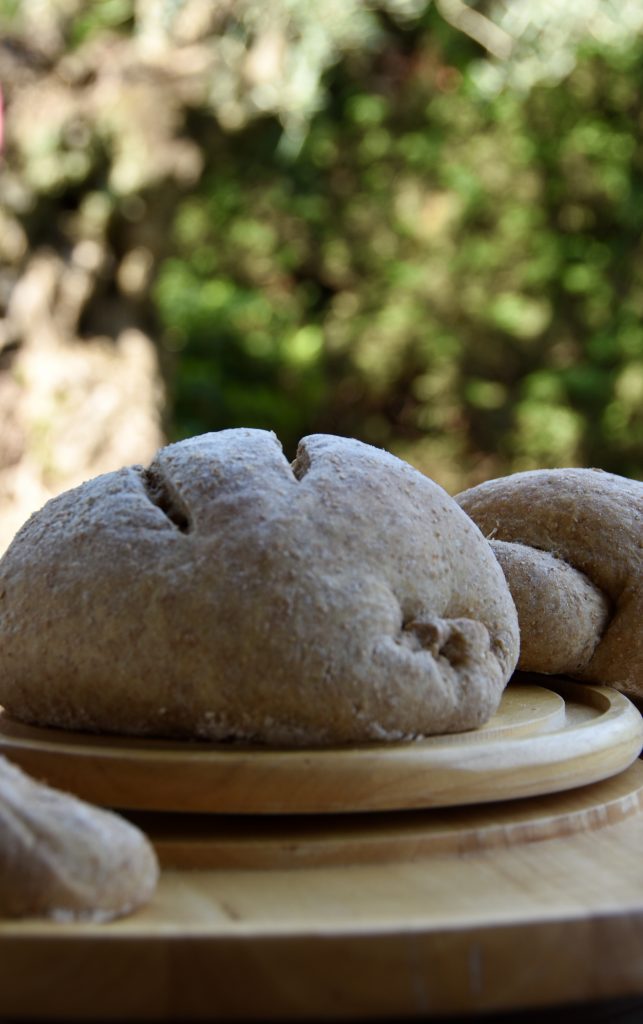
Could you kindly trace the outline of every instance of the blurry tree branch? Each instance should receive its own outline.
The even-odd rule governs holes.
[[[479,11],[469,6],[461,0],[436,0],[437,7],[444,20],[458,30],[464,33],[480,45],[491,55],[502,61],[507,60],[511,55],[515,42],[512,36]]]

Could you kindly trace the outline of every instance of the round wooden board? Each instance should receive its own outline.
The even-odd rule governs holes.
[[[596,785],[591,830],[542,841],[454,852],[450,850],[393,861],[266,870],[163,871],[158,891],[149,906],[131,917],[107,924],[29,920],[0,922],[0,1018],[14,1021],[337,1021],[392,1020],[531,1008],[643,994],[643,814],[640,810],[643,764],[637,761],[623,775]],[[624,812],[629,786],[632,806],[622,819],[597,814],[602,789],[606,809],[616,802]],[[584,790],[569,794],[570,808],[584,804]],[[543,815],[549,802],[557,798],[542,798]]]
[[[560,793],[505,802],[455,808],[331,815],[260,816],[175,814],[160,812],[131,812],[126,816],[149,836],[163,868],[198,870],[276,869],[397,862],[445,854],[462,855],[600,829],[639,814],[643,806],[643,765],[639,760],[634,771],[624,772],[601,782]]]
[[[316,750],[270,750],[238,746],[113,738],[27,727],[0,714],[0,751],[35,776],[95,803],[120,809],[225,814],[304,814],[379,811],[461,805],[512,799],[555,792],[598,781],[625,769],[637,756],[643,743],[643,718],[626,697],[612,689],[572,683],[562,679],[538,677],[540,686],[529,682],[514,683],[506,690],[499,712],[486,726],[473,732],[434,737],[412,742]]]

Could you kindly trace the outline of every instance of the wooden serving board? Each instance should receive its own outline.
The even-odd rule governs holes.
[[[260,816],[171,814],[156,812],[131,812],[126,816],[150,837],[163,868],[198,869],[276,869],[393,862],[450,854],[457,856],[600,829],[607,824],[616,824],[640,813],[643,794],[641,772],[624,772],[606,781],[551,795],[465,807],[389,812],[331,815]]]
[[[0,923],[0,1018],[17,1020],[152,1021],[303,1021],[420,1018],[459,1013],[479,1013],[630,996],[643,994],[643,764],[638,761],[620,776],[568,794],[567,820],[577,820],[574,833],[545,839],[540,832],[518,844],[476,844],[474,818],[481,810],[456,812],[469,817],[463,848],[417,845],[414,855],[377,862],[315,865],[266,869],[165,870],[154,901],[137,915],[106,925],[29,921]],[[484,832],[498,812],[497,828],[510,830],[512,806],[526,825],[522,800],[489,813]],[[540,798],[538,815],[562,820],[559,796]],[[422,814],[428,830],[435,811]],[[420,837],[419,816],[412,827]]]
[[[33,775],[92,802],[119,809],[231,814],[329,814],[462,805],[534,796],[589,784],[624,770],[637,756],[643,744],[643,718],[634,706],[614,689],[572,683],[562,679],[537,677],[540,685],[513,682],[506,691],[498,714],[482,729],[410,742],[315,750],[271,750],[231,745],[124,739],[27,727],[0,713],[0,751]]]

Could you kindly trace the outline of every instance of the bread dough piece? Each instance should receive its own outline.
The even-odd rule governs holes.
[[[552,673],[564,673],[591,682],[611,685],[637,698],[643,694],[643,483],[593,469],[535,470],[487,482],[462,493],[455,498],[489,538],[501,563],[517,607],[521,631],[520,669]]]
[[[584,575],[562,560],[548,553],[520,544],[492,540],[491,545],[510,585],[521,629],[520,668],[525,671],[549,674],[572,674],[581,671],[588,663],[610,618],[610,605],[604,594]]]
[[[0,917],[46,916],[61,920],[83,919],[106,920],[129,913],[149,900],[156,886],[158,867],[155,855],[145,836],[137,829],[115,814],[99,809],[35,781],[4,758],[0,758]]]
[[[37,724],[128,734],[246,740],[288,746],[344,744],[471,729],[493,714],[518,657],[517,617],[502,571],[479,530],[442,489],[396,457],[351,439],[319,435],[302,440],[294,466],[289,465],[274,434],[259,430],[235,429],[196,437],[161,449],[148,470],[136,466],[99,477],[49,502],[17,535],[0,564],[0,701],[13,716]]]

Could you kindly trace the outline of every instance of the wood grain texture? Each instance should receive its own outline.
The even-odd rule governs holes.
[[[451,853],[456,856],[595,830],[639,814],[643,808],[643,776],[626,772],[599,783],[548,796],[471,807],[340,815],[280,816],[197,815],[136,812],[127,815],[151,839],[163,868],[204,869],[292,868],[369,863],[388,863]]]
[[[93,802],[120,809],[255,814],[303,814],[393,810],[426,807],[453,806],[526,797],[586,785],[622,771],[637,757],[643,742],[643,718],[626,697],[612,689],[572,683],[565,680],[538,678],[540,686],[528,681],[510,685],[498,715],[485,727],[471,732],[433,737],[421,741],[317,750],[273,750],[243,747],[113,738],[25,727],[0,716],[0,751],[34,776]]]
[[[399,862],[272,870],[164,871],[155,901],[138,915],[106,926],[57,924],[29,921],[0,923],[0,1017],[28,1020],[318,1020],[413,1017],[427,1019],[445,1013],[476,1013],[643,995],[643,814],[638,810],[643,764],[636,762],[621,780],[637,805],[635,812],[610,823],[609,812],[588,831],[522,845],[440,853]],[[614,779],[600,785],[613,794]],[[582,790],[569,798],[581,800]]]

